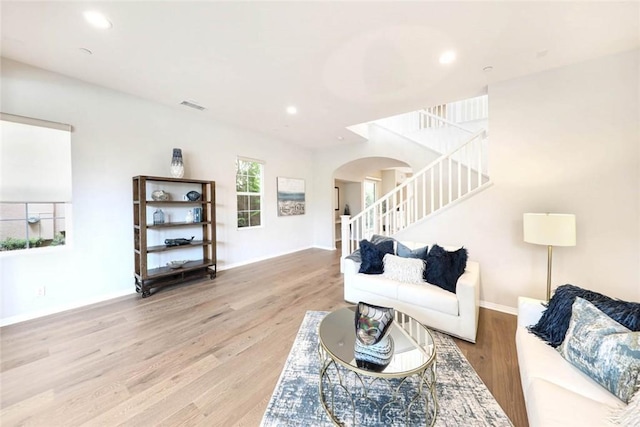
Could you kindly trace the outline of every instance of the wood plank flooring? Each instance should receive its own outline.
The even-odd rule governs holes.
[[[339,252],[310,249],[255,264],[219,272],[217,279],[167,288],[146,299],[133,295],[6,327],[0,329],[0,425],[7,426],[258,426],[306,310],[332,310],[347,305],[342,299],[342,277],[339,271]],[[514,344],[516,317],[482,309],[478,341],[475,345],[457,340],[459,346],[517,427],[527,427]]]

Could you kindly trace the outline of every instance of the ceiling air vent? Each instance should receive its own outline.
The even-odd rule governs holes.
[[[206,108],[195,103],[188,101],[182,101],[180,105],[183,105],[192,108],[202,111],[203,110]]]

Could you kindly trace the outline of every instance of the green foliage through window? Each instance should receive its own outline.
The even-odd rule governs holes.
[[[237,220],[238,228],[254,227],[262,225],[262,212],[261,208],[262,204],[263,180],[263,166],[262,162],[246,160],[238,158],[236,162],[236,182],[237,204]]]
[[[5,202],[0,204],[0,251],[11,251],[27,249],[34,249],[55,246],[62,246],[66,244],[66,203],[43,203],[39,202],[29,203],[17,202],[13,203]]]

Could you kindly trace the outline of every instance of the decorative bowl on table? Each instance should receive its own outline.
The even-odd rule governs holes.
[[[190,260],[175,260],[167,263],[167,266],[172,269],[176,269],[180,268]]]
[[[151,196],[152,200],[157,201],[168,201],[169,199],[169,193],[168,193],[163,190],[156,190],[151,193]]]

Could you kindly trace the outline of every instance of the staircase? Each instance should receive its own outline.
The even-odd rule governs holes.
[[[421,110],[370,123],[369,125],[381,126],[392,132],[426,146],[431,150],[441,152],[441,156],[354,217],[343,216],[341,228],[342,246],[342,259],[356,250],[360,241],[369,238],[374,234],[390,236],[411,225],[423,221],[449,207],[470,197],[491,185],[487,165],[488,141],[487,132],[484,127],[474,130],[446,118],[443,108],[438,111]],[[474,119],[466,122],[486,124],[486,120]]]

